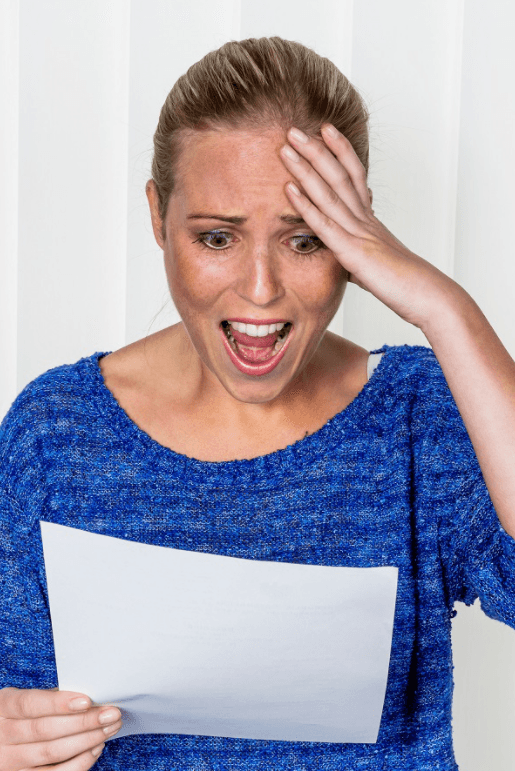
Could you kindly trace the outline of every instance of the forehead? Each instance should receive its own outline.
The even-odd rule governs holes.
[[[264,130],[248,129],[226,129],[192,132],[182,137],[176,170],[176,187],[171,200],[175,199],[175,206],[185,210],[215,208],[215,210],[263,208],[279,205],[283,208],[291,208],[284,190],[285,183],[294,179],[283,163],[279,154],[280,148],[287,142],[286,131],[277,127]]]

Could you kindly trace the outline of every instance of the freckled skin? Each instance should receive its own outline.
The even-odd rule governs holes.
[[[162,238],[155,191],[151,182],[147,187],[155,237],[164,252],[165,269],[172,297],[182,319],[181,333],[185,343],[184,377],[191,377],[211,405],[214,397],[237,410],[269,406],[280,411],[282,403],[291,405],[292,398],[304,390],[313,391],[313,382],[324,378],[325,368],[330,367],[324,334],[342,299],[347,283],[347,273],[329,250],[319,249],[309,256],[295,252],[288,239],[301,234],[317,235],[306,225],[290,225],[280,220],[279,215],[298,215],[287,198],[284,187],[293,178],[282,162],[279,151],[286,141],[285,131],[273,129],[268,131],[220,131],[196,132],[184,138],[178,169],[178,183],[169,203],[164,225],[166,238]],[[219,325],[222,320],[235,317],[288,319],[294,323],[295,335],[282,362],[270,374],[257,377],[243,374],[232,365],[220,339]],[[220,229],[231,234],[226,248],[217,250],[194,242],[199,232]],[[216,220],[187,220],[188,214],[199,212],[248,217],[244,224],[236,225]]]

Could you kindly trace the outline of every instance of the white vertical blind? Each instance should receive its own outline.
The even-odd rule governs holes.
[[[459,157],[457,187],[454,277],[475,299],[510,353],[515,357],[515,313],[514,302],[515,268],[512,227],[515,198],[513,179],[515,168],[515,90],[512,85],[515,72],[515,48],[512,43],[515,26],[515,6],[506,0],[495,0],[487,5],[477,0],[468,0],[465,4],[461,88],[461,117],[459,131]],[[471,609],[460,606],[453,624],[453,643],[455,650],[455,670],[454,731],[456,754],[465,771],[502,770],[515,769],[515,633],[508,627],[484,616],[477,601]]]
[[[18,246],[18,130],[19,108],[18,55],[18,0],[0,3],[0,100],[1,108],[0,131],[0,362],[0,415],[4,415],[17,391],[17,299],[18,295],[17,278]]]
[[[459,75],[463,5],[462,1],[437,0],[414,3],[410,0],[368,0],[355,3],[352,69],[352,79],[366,97],[371,113],[371,138],[370,185],[374,193],[374,208],[376,215],[406,246],[451,276],[453,271],[454,217],[456,202],[457,136],[459,108]],[[419,329],[407,324],[372,295],[351,284],[345,311],[344,335],[360,340],[365,347],[378,346],[378,328],[388,330],[389,339],[399,343],[427,345],[427,340]]]
[[[515,312],[512,299],[515,271],[510,226],[515,203],[513,126],[515,122],[515,50],[511,40],[515,22],[515,6],[508,0],[493,0],[487,5],[476,0],[320,0],[316,3],[266,0],[198,0],[191,4],[165,0],[0,0],[0,242],[1,262],[0,299],[1,415],[24,385],[46,369],[90,355],[94,350],[113,350],[175,322],[179,318],[168,295],[162,257],[151,231],[144,186],[150,174],[152,138],[162,103],[176,79],[208,51],[231,39],[277,35],[304,43],[335,62],[364,95],[371,112],[371,180],[376,214],[406,246],[456,279],[476,300],[513,357],[515,353]],[[511,771],[515,766],[515,634],[509,628],[487,618],[476,605],[469,609],[461,604],[453,626],[455,677],[454,735],[457,760],[463,771]],[[349,284],[342,306],[330,328],[370,350],[388,344],[428,344],[421,331],[407,324],[367,292]]]
[[[515,48],[514,44],[515,22],[515,5],[508,0],[495,0],[486,7],[480,0],[466,0],[462,66],[461,117],[459,139],[459,171],[458,180],[455,279],[466,288],[478,303],[511,354],[515,355],[515,312],[514,305],[515,253],[512,234],[515,206],[515,186],[513,182],[515,167]]]
[[[119,347],[125,342],[125,296],[127,197],[128,61],[129,5],[121,0],[88,0],[87,4],[65,0],[22,0],[20,7],[19,56],[19,89],[18,310],[17,325],[18,347],[18,389],[48,367],[72,361],[100,346]]]
[[[162,252],[155,242],[150,223],[145,187],[151,171],[152,141],[162,104],[175,81],[190,66],[209,51],[218,47],[228,40],[238,37],[236,5],[232,0],[222,0],[216,3],[202,2],[189,5],[162,0],[131,0],[129,140],[128,166],[129,170],[127,262],[127,309],[125,323],[126,341],[132,342],[178,321],[179,317],[170,298],[163,265]]]

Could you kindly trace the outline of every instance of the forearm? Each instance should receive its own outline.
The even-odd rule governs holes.
[[[502,526],[507,533],[515,539],[515,363],[473,298],[456,283],[456,291],[432,315],[430,322],[422,329],[438,360],[465,425],[476,454],[491,499]]]

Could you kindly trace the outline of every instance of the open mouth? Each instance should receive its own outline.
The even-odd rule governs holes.
[[[247,374],[257,375],[266,374],[272,370],[279,363],[287,349],[293,324],[289,322],[285,322],[268,325],[256,325],[224,320],[220,324],[226,348],[235,367]]]
[[[269,358],[280,351],[285,343],[292,326],[291,322],[270,325],[266,335],[264,328],[235,322],[222,321],[222,328],[233,350],[251,361],[262,361]],[[271,327],[276,327],[272,331]]]

